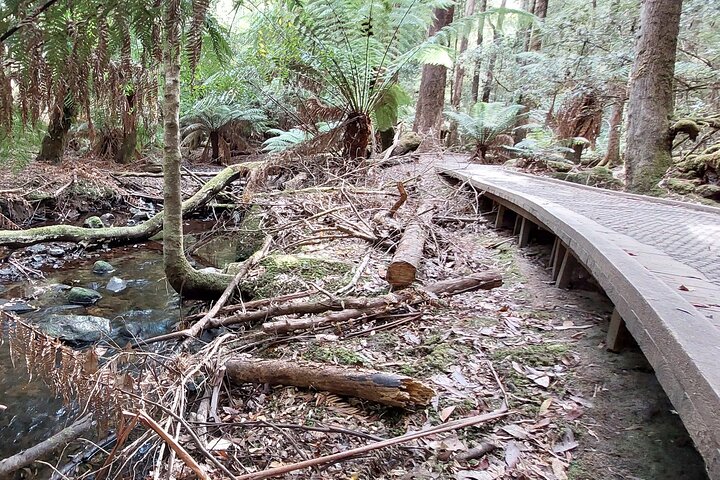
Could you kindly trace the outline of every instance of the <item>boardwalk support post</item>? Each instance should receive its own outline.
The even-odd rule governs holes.
[[[495,228],[498,229],[502,228],[506,211],[506,207],[504,205],[498,204],[497,213],[495,224]]]
[[[619,353],[629,342],[630,334],[626,327],[625,322],[617,310],[615,308],[612,313],[608,330],[606,341],[606,349],[614,353]]]
[[[520,248],[526,247],[529,244],[530,234],[534,226],[534,225],[531,221],[524,217],[521,217],[521,222],[519,232],[519,237],[518,244]]]
[[[567,288],[572,278],[573,273],[578,264],[577,260],[569,249],[565,248],[564,256],[557,275],[556,286],[561,289]]]
[[[557,280],[562,264],[563,259],[567,252],[567,248],[558,238],[558,242],[553,254],[552,263],[552,280]]]

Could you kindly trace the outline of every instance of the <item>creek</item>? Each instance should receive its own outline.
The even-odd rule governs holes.
[[[106,342],[123,345],[134,337],[145,338],[164,333],[174,326],[180,316],[180,301],[178,295],[165,283],[162,261],[162,253],[156,244],[146,244],[141,246],[95,252],[64,264],[58,269],[50,268],[44,271],[44,279],[0,284],[0,303],[26,321],[34,323],[55,314],[70,315],[90,315],[109,319],[112,330],[109,336],[104,336]],[[7,409],[0,408],[0,460],[39,442],[58,431],[65,425],[72,413],[50,390],[40,378],[29,376],[23,358],[13,360],[7,341],[0,344],[0,404]],[[70,305],[67,300],[67,289],[58,285],[90,288],[100,293],[103,297],[91,306]],[[114,272],[100,275],[92,272],[96,260],[108,261],[115,268]],[[120,291],[113,292],[119,285],[125,287]]]

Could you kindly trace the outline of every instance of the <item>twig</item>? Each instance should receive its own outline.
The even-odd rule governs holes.
[[[400,197],[389,211],[389,215],[392,219],[402,205],[407,201],[408,195],[403,183],[404,182],[398,182],[397,185],[398,190],[400,193]]]
[[[506,405],[502,405],[501,408],[492,412],[463,419],[409,434],[378,442],[342,452],[288,465],[281,466],[258,472],[240,476],[237,480],[257,480],[275,477],[294,471],[328,463],[336,463],[353,457],[360,454],[437,434],[469,427],[503,417],[509,413]]]
[[[354,289],[365,270],[369,262],[371,255],[369,252],[363,258],[360,264],[355,271],[352,278],[349,283],[333,293],[336,295],[343,295],[348,293]]]

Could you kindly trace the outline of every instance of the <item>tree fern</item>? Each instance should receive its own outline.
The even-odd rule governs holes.
[[[471,108],[469,113],[446,111],[445,115],[451,120],[457,123],[459,132],[473,141],[476,146],[475,156],[484,161],[486,152],[490,145],[498,136],[511,130],[516,123],[520,112],[525,108],[521,105],[507,105],[497,102],[490,103],[478,102]]]

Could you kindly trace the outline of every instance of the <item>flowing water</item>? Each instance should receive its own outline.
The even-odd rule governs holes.
[[[53,313],[100,316],[110,319],[113,331],[110,337],[120,345],[129,340],[128,335],[146,337],[156,335],[168,330],[179,318],[179,298],[164,281],[161,251],[145,248],[129,248],[101,253],[73,263],[64,265],[62,269],[45,272],[45,280],[0,285],[1,303],[13,298],[25,298],[34,293],[39,295],[35,300],[27,300],[28,304],[40,309],[18,315],[31,322]],[[67,423],[70,412],[39,378],[30,378],[22,358],[12,362],[8,342],[0,343],[0,459],[33,445],[59,430]],[[67,305],[56,284],[85,287],[97,290],[103,297],[94,306],[84,307]],[[116,268],[115,272],[103,275],[92,274],[92,265],[97,260],[106,260]],[[127,282],[127,288],[115,294],[106,288],[112,276]]]

